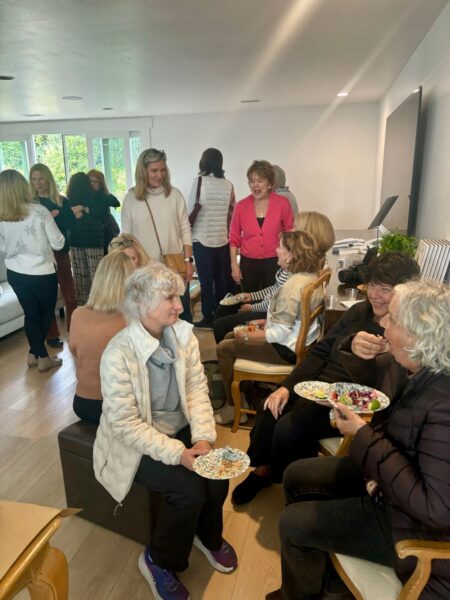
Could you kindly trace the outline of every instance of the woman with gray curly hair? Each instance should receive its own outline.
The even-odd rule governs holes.
[[[161,264],[153,263],[134,272],[126,283],[123,310],[128,326],[116,335],[105,349],[100,366],[103,400],[102,413],[94,447],[94,468],[97,479],[120,505],[125,500],[134,479],[161,496],[162,502],[153,528],[151,541],[139,559],[139,569],[149,584],[155,598],[184,600],[190,596],[175,574],[187,568],[189,556],[193,545],[200,549],[214,568],[222,572],[230,572],[238,566],[235,551],[222,537],[223,524],[222,510],[228,489],[228,481],[216,481],[202,478],[193,471],[194,458],[210,451],[216,438],[215,426],[206,380],[200,358],[198,343],[193,333],[193,326],[178,318],[182,308],[180,297],[184,290],[184,283],[179,276]]]
[[[382,352],[375,343],[371,353],[366,343],[363,353],[356,337],[349,341],[346,365],[361,381],[389,393],[392,402],[387,409],[376,414],[370,425],[344,404],[335,410],[336,422],[341,434],[354,436],[349,456],[301,460],[291,464],[285,472],[284,484],[288,505],[280,519],[282,571],[282,589],[267,595],[271,599],[282,598],[286,600],[314,597],[324,591],[328,552],[333,551],[393,567],[401,581],[408,579],[415,567],[415,558],[400,560],[395,551],[395,544],[402,539],[450,541],[450,378],[450,291],[448,286],[411,281],[397,286],[387,314],[381,320],[390,353]],[[422,600],[450,597],[450,561],[434,560],[430,577],[420,596]]]

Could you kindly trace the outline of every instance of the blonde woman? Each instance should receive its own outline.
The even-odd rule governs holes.
[[[30,168],[29,178],[33,199],[49,210],[65,239],[64,247],[60,250],[54,252],[56,263],[58,283],[65,303],[66,321],[67,332],[69,332],[72,314],[76,307],[75,288],[71,267],[68,239],[68,232],[75,217],[65,197],[59,193],[53,176],[49,168],[45,164],[37,163]],[[54,314],[46,340],[51,347],[62,348],[63,344],[56,319]]]
[[[102,259],[95,274],[88,300],[85,306],[77,308],[73,315],[73,323],[69,340],[69,347],[75,358],[77,375],[77,386],[73,404],[73,409],[79,418],[98,425],[102,409],[102,397],[100,379],[100,361],[104,350],[109,341],[126,325],[121,311],[121,307],[124,297],[125,281],[132,273],[134,269],[132,261],[125,253],[115,250]]]
[[[48,210],[39,204],[32,202],[30,190],[27,180],[17,171],[11,169],[0,172],[0,251],[6,255],[7,280],[16,294],[24,311],[25,319],[24,326],[29,345],[27,363],[29,367],[38,367],[40,373],[61,365],[63,360],[49,356],[45,344],[45,340],[55,310],[57,294],[57,280],[53,250],[62,250],[65,240]]]
[[[126,195],[123,202],[122,215],[122,232],[134,234],[144,247],[152,260],[161,261],[161,253],[183,253],[186,264],[185,281],[185,291],[181,298],[183,306],[183,311],[180,318],[191,322],[189,285],[193,274],[192,239],[185,199],[179,190],[171,185],[169,172],[164,151],[151,148],[142,152],[137,161],[135,174],[136,184]]]
[[[129,256],[135,269],[141,267],[146,266],[151,260],[144,248],[135,236],[131,234],[121,234],[111,240],[108,250],[109,252],[119,250]]]

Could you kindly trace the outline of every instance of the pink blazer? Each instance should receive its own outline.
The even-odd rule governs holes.
[[[238,202],[234,210],[230,227],[229,240],[230,246],[240,248],[241,255],[249,258],[262,259],[276,257],[276,249],[279,244],[279,236],[281,232],[293,230],[294,224],[294,218],[292,208],[287,198],[272,192],[269,196],[269,205],[262,228],[258,224],[253,202],[253,196],[251,195]]]

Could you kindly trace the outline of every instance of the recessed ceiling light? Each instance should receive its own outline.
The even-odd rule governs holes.
[[[347,97],[349,94],[349,92],[344,90],[340,92],[336,95],[339,97]]]
[[[111,107],[103,107],[102,110],[107,111],[113,110],[115,108]]]
[[[63,96],[62,99],[67,100],[75,101],[84,99],[80,96],[70,95],[68,96]]]
[[[30,114],[25,114],[22,116],[30,118],[33,117],[38,117],[43,116],[43,114],[37,113],[28,113]]]
[[[239,101],[242,103],[257,103],[261,101],[258,99],[246,99]]]
[[[0,75],[0,80],[4,80],[7,81],[15,79],[15,77],[14,76],[6,75]]]

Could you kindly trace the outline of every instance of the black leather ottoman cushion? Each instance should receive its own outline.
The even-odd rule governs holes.
[[[97,425],[81,421],[79,421],[69,426],[60,432],[58,436],[60,450],[70,452],[88,459],[92,460],[93,456],[93,445],[95,440]]]

